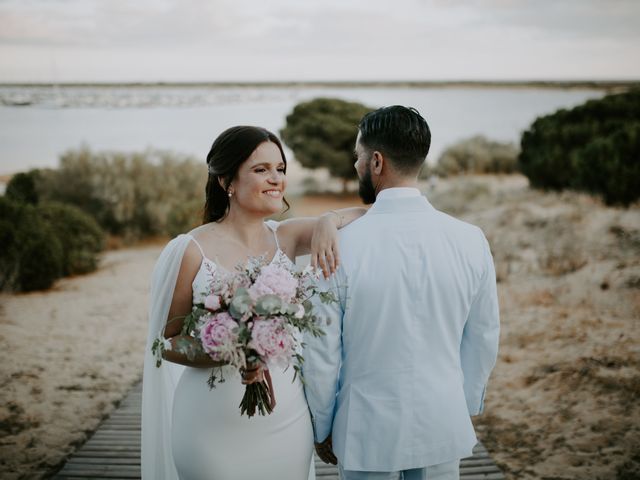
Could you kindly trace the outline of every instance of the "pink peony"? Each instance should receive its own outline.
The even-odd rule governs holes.
[[[200,329],[200,339],[204,350],[209,354],[211,358],[217,361],[231,361],[237,349],[238,339],[238,326],[235,320],[226,312],[222,312],[217,314],[204,316],[205,322],[204,326]]]
[[[295,296],[298,283],[294,277],[287,269],[275,264],[271,264],[262,268],[260,273],[253,284],[249,289],[250,296],[255,300],[261,296],[271,294],[276,295],[286,302],[290,302]]]
[[[283,368],[288,366],[295,349],[295,341],[291,332],[286,326],[285,320],[281,317],[277,317],[270,319],[260,319],[253,322],[251,334],[251,339],[248,346],[257,352],[265,362],[274,364]]]
[[[217,310],[221,307],[220,298],[218,295],[215,295],[211,294],[213,295],[208,295],[205,299],[204,304],[206,309],[213,311]]]

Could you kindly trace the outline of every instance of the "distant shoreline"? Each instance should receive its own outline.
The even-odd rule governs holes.
[[[48,87],[71,88],[83,87],[106,88],[120,87],[133,88],[165,87],[172,88],[176,87],[185,88],[275,88],[308,87],[351,88],[462,88],[466,87],[477,88],[538,88],[561,89],[598,89],[607,90],[640,87],[640,80],[584,80],[566,81],[544,80],[510,81],[472,81],[468,80],[434,81],[293,81],[271,82],[112,82],[74,82],[54,83],[48,82],[0,83],[0,88],[5,87],[37,88]]]

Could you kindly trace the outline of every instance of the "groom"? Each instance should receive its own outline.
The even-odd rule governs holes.
[[[482,413],[485,387],[497,357],[499,322],[495,272],[489,245],[480,229],[437,211],[417,189],[417,176],[430,147],[430,129],[416,109],[394,106],[373,111],[362,118],[354,151],[362,201],[373,205],[363,217],[340,230],[341,267],[323,286],[338,293],[339,303],[328,305],[317,303],[318,314],[330,320],[323,337],[306,339],[304,372],[306,394],[313,420],[317,453],[326,463],[338,463],[342,479],[459,479],[459,458],[471,455],[476,439],[470,416]]]

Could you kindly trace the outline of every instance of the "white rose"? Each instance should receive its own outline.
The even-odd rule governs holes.
[[[216,295],[210,295],[205,298],[204,305],[205,303],[205,308],[211,311],[214,311],[220,308],[221,304],[220,301],[220,297]]]

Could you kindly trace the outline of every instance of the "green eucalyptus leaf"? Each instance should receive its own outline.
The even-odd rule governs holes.
[[[280,313],[283,307],[283,301],[276,295],[271,294],[269,295],[263,295],[256,301],[255,310],[257,314],[266,316],[267,315],[272,315],[278,313]]]
[[[291,304],[287,304],[283,307],[285,310],[285,311],[281,313],[292,315],[295,315],[298,311],[298,304],[297,304],[289,303]]]
[[[248,292],[245,288],[239,288],[236,292],[229,306],[229,312],[232,317],[236,319],[241,319],[245,315],[251,311],[252,302]]]

